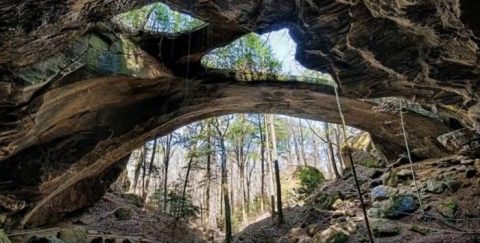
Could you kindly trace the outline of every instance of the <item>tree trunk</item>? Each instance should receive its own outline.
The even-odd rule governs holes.
[[[223,194],[225,213],[225,232],[226,236],[225,242],[228,243],[232,242],[232,230],[231,215],[231,211],[229,197],[228,177],[227,168],[227,158],[226,151],[225,142],[223,137],[220,138],[221,153],[221,157],[222,161],[221,165],[222,169],[222,177],[221,175],[222,187]]]
[[[208,229],[210,225],[210,196],[211,176],[211,157],[212,153],[211,148],[211,120],[208,121],[207,130],[207,155],[206,176],[206,213],[205,211],[206,217],[205,215],[206,223],[205,225],[208,231]]]
[[[328,150],[329,149],[325,148],[323,150],[326,157],[327,163],[326,162],[327,166],[327,169],[329,177],[329,179],[333,179],[335,175],[334,174],[330,160],[330,158],[328,154]]]
[[[267,151],[269,156],[267,156],[268,160],[268,164],[270,181],[270,199],[272,218],[272,220],[275,214],[275,200],[274,196],[275,192],[274,181],[273,169],[272,162],[273,164],[272,157],[272,151],[270,148],[270,135],[269,128],[268,123],[269,125],[270,117],[272,115],[266,115],[265,124],[266,144]]]
[[[302,165],[301,164],[299,145],[297,140],[297,136],[295,132],[295,127],[292,127],[291,129],[293,136],[294,147],[296,156],[296,158],[298,166]]]
[[[235,188],[233,182],[234,184],[234,167],[233,163],[230,163],[230,181],[229,179],[230,184],[229,188],[230,196],[229,200],[232,208],[234,208],[236,203],[235,198],[236,200],[235,196],[236,196],[234,188]],[[227,168],[227,174],[228,172],[228,166]],[[227,182],[228,184],[228,179]]]
[[[164,141],[164,176],[163,191],[164,195],[163,206],[163,212],[165,213],[167,212],[168,198],[168,178],[169,164],[171,153],[171,149],[172,135],[170,134],[165,137],[163,143]]]
[[[315,160],[314,163],[315,166],[318,167],[319,167],[320,162],[319,153],[318,145],[316,140],[315,137],[312,137],[313,149],[314,156],[313,156]]]
[[[241,191],[242,196],[241,201],[242,219],[243,224],[246,224],[247,220],[246,205],[247,204],[246,193],[245,169],[246,168],[243,167],[239,168],[240,172],[240,179],[241,187],[242,193]]]
[[[306,155],[304,146],[305,140],[304,136],[302,123],[301,119],[298,119],[299,124],[300,136],[300,148],[303,159],[304,165],[306,166],[308,165]]]
[[[329,128],[329,123],[325,122],[324,123],[325,137],[327,141],[328,149],[329,147],[330,162],[332,166],[336,179],[339,179],[341,176],[338,170],[336,163],[334,154],[333,145],[330,139]]]
[[[281,191],[280,170],[279,169],[278,160],[275,160],[275,171],[276,181],[277,199],[277,207],[278,223],[281,224],[284,222],[283,213],[283,209]]]
[[[157,138],[155,138],[152,150],[152,153],[148,169],[147,179],[146,180],[144,192],[144,196],[143,194],[142,197],[145,203],[146,203],[149,191],[150,182],[153,170],[154,170],[154,161],[156,153],[157,147]]]
[[[140,152],[137,163],[135,167],[134,175],[133,188],[133,193],[136,194],[137,186],[138,188],[138,183],[142,167],[143,164],[146,156],[146,145],[144,145],[140,151]]]
[[[345,160],[341,152],[341,145],[342,141],[340,137],[341,136],[340,129],[340,125],[336,124],[334,127],[335,140],[337,149],[337,154],[340,159],[342,170],[346,169],[347,167]]]
[[[194,157],[195,156],[191,155],[189,160],[185,177],[182,193],[182,199],[183,197],[184,201],[182,201],[182,206],[178,209],[180,210],[184,210],[185,204],[184,205],[186,198],[186,192],[188,184],[188,181],[194,158]],[[175,216],[179,217],[181,212],[181,211]]]
[[[261,191],[260,206],[261,212],[264,212],[265,188],[265,137],[263,133],[263,115],[258,115],[258,127],[260,135],[260,141],[261,169]]]

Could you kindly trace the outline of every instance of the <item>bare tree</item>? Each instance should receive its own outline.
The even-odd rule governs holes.
[[[262,115],[258,115],[258,126],[260,141],[260,146],[261,166],[261,195],[260,202],[261,212],[264,212],[265,188],[265,136],[263,132],[263,128],[264,116]]]
[[[206,170],[206,190],[205,195],[206,193],[206,200],[205,198],[206,204],[206,213],[205,211],[206,217],[206,224],[207,230],[210,225],[210,220],[209,222],[210,214],[210,197],[212,173],[212,167],[211,169],[212,161],[212,143],[211,138],[212,136],[211,131],[212,121],[210,118],[207,122],[207,152],[206,157],[207,155],[206,161],[207,159]]]
[[[172,146],[173,135],[171,134],[170,134],[164,137],[163,137],[161,141],[163,154],[164,176],[163,191],[163,197],[164,195],[163,201],[163,213],[167,212],[167,207],[168,187],[168,175],[169,165],[170,159],[173,153]]]
[[[271,117],[270,116],[272,115],[266,115],[265,124],[266,145],[266,148],[268,152],[268,157],[267,155],[268,160],[267,165],[268,163],[270,182],[270,201],[271,209],[272,221],[275,214],[275,197],[274,199],[275,191],[274,184],[273,165],[272,167],[273,160],[272,149],[270,149],[270,135],[271,131],[269,131],[269,127],[268,125],[270,121]]]
[[[302,125],[302,121],[299,117],[298,120],[299,124],[300,138],[300,149],[303,159],[304,165],[306,166],[308,165],[307,161],[306,156],[304,145],[305,140],[304,135],[303,127]]]
[[[146,158],[147,148],[146,143],[140,151],[137,162],[135,166],[134,176],[133,187],[133,191],[135,195],[138,187],[138,183],[140,176],[141,171]]]
[[[221,126],[218,118],[215,118],[213,125],[216,129],[218,134],[218,142],[220,147],[221,161],[221,181],[223,197],[224,204],[225,220],[225,232],[226,236],[225,242],[228,243],[232,242],[232,231],[231,212],[231,208],[229,198],[228,176],[227,169],[227,152],[225,143],[225,139],[230,123],[230,118],[226,118],[223,122],[223,129]]]
[[[337,167],[337,166],[334,153],[333,145],[331,141],[330,136],[329,123],[325,122],[324,123],[325,136],[329,150],[330,157],[330,161],[336,178],[340,178],[341,176]]]
[[[158,150],[157,145],[157,138],[155,138],[154,141],[153,145],[152,150],[150,161],[148,168],[148,172],[146,181],[144,185],[142,193],[142,197],[145,203],[147,201],[147,197],[149,192],[150,182],[152,175],[152,174],[155,169],[154,160],[155,162],[156,151]]]

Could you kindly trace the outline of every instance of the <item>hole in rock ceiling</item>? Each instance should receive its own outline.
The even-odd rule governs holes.
[[[130,29],[146,31],[176,34],[193,30],[206,24],[202,21],[194,18],[188,15],[173,10],[167,5],[160,3],[153,3],[155,4],[148,5],[142,8],[125,13],[114,17],[114,21]]]
[[[202,59],[202,64],[208,68],[230,71],[235,71],[240,79],[246,81],[256,80],[275,79],[281,81],[290,80],[294,80],[306,82],[328,84],[332,83],[332,78],[327,74],[305,68],[295,59],[295,53],[297,46],[291,37],[287,29],[283,29],[259,35],[255,33],[251,33],[244,36],[224,47],[218,48],[212,51]]]

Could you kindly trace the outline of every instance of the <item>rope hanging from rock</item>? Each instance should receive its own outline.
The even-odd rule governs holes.
[[[401,99],[399,101],[399,109],[401,125],[403,135],[405,143],[406,150],[407,152],[407,156],[410,164],[410,168],[417,196],[419,203],[420,208],[422,212],[422,214],[425,214],[425,212],[422,201],[419,189],[417,184],[413,163],[411,156],[405,127],[403,113],[403,103]]]
[[[366,209],[365,204],[363,200],[362,194],[358,179],[356,172],[355,165],[354,165],[350,147],[348,143],[346,128],[346,124],[345,119],[343,114],[339,97],[337,88],[338,88],[336,83],[333,83],[338,109],[342,124],[342,129],[344,137],[345,145],[347,149],[347,153],[349,157],[350,163],[352,169],[352,173],[354,177],[355,184],[359,197],[360,202],[361,204],[364,217],[365,223],[367,230],[369,239],[371,243],[374,243],[374,240],[370,226]]]

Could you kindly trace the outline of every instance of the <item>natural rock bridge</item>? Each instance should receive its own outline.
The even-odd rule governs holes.
[[[71,2],[52,0],[25,0],[20,3],[9,1],[0,4],[0,172],[0,208],[16,218],[11,224],[33,226],[53,222],[59,217],[97,201],[122,170],[131,151],[150,139],[197,120],[224,114],[248,112],[271,112],[336,123],[340,122],[334,90],[330,85],[275,80],[239,81],[234,74],[205,69],[199,61],[210,50],[222,46],[251,31],[262,33],[286,27],[299,46],[295,57],[306,67],[331,74],[340,89],[341,101],[347,124],[370,132],[386,151],[401,152],[404,146],[397,103],[402,97],[410,100],[405,117],[405,125],[414,154],[419,157],[434,157],[456,152],[443,146],[436,137],[465,127],[472,135],[478,128],[478,97],[480,25],[475,15],[480,9],[480,5],[474,0],[377,1],[373,0],[353,1],[338,0],[318,1],[212,1],[164,1],[171,6],[209,23],[189,33],[177,35],[128,31],[110,21],[113,16],[151,2],[147,1],[120,1],[86,0]],[[386,101],[374,98],[395,97]]]

